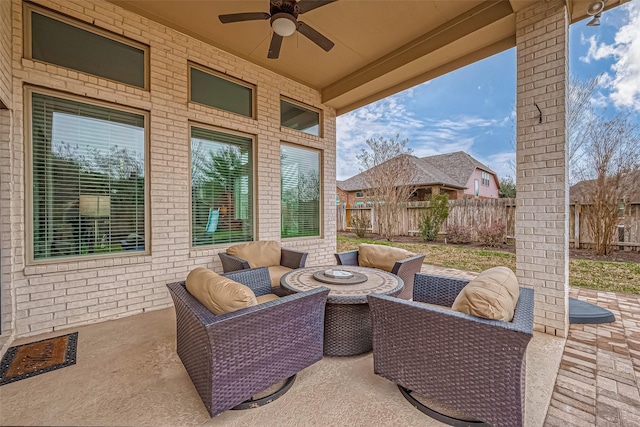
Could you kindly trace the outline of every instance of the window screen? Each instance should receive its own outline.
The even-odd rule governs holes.
[[[320,236],[320,153],[315,150],[306,149],[282,144],[281,150],[281,238],[311,236]]]
[[[191,66],[190,71],[190,80],[191,84],[190,99],[192,101],[227,111],[250,117],[253,117],[252,103],[253,105],[253,91],[251,87],[248,87],[209,73],[204,72]]]
[[[284,100],[281,100],[281,125],[293,129],[299,130],[312,135],[319,136],[320,132],[319,124],[320,122],[320,113],[316,111],[310,110]]]
[[[145,51],[135,47],[63,22],[41,14],[31,10],[31,55],[33,59],[39,60],[142,88],[145,88]]]
[[[191,127],[191,136],[192,246],[198,246],[249,241],[253,241],[253,201],[252,138],[229,134],[207,129]]]
[[[145,116],[32,92],[32,168],[33,254],[34,260],[73,256],[87,256],[97,254],[145,250]]]

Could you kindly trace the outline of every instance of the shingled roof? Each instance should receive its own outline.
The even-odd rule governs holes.
[[[468,154],[462,151],[455,152],[446,154],[424,157],[421,160],[432,166],[433,168],[445,171],[460,185],[464,186],[465,188],[469,178],[476,168],[479,168],[497,176],[494,172],[485,165],[475,159]]]
[[[414,169],[414,174],[415,178],[412,185],[417,186],[428,186],[441,185],[453,188],[461,189],[465,189],[468,179],[477,167],[489,172],[495,174],[493,171],[464,152],[463,151],[442,155],[420,158],[405,154],[401,156],[406,157]],[[364,171],[346,180],[337,182],[337,186],[345,191],[355,191],[368,189],[366,174],[370,171]],[[388,161],[390,162],[401,157],[399,156]]]

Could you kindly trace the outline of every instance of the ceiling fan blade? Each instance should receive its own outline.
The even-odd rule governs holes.
[[[270,59],[277,59],[279,56],[280,51],[283,39],[283,37],[274,32],[271,41],[269,48],[268,57]]]
[[[270,14],[263,12],[252,12],[248,13],[239,13],[233,14],[219,15],[219,20],[223,23],[230,23],[246,21],[265,20],[270,18]]]
[[[300,0],[297,4],[298,13],[301,14],[308,12],[315,9],[326,5],[336,1],[337,0]]]
[[[334,43],[323,35],[308,25],[303,22],[299,21],[297,30],[306,37],[324,50],[328,52],[334,47]]]

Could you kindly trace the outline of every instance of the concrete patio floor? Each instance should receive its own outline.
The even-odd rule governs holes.
[[[0,387],[0,425],[81,425],[182,426],[195,425],[228,426],[441,426],[411,406],[392,383],[373,374],[372,353],[354,357],[324,359],[301,372],[291,390],[275,402],[260,408],[242,411],[228,411],[213,419],[209,417],[175,351],[175,316],[172,308],[78,328],[16,340],[12,346],[74,331],[78,332],[78,364]],[[640,399],[638,395],[640,372],[640,302],[638,297],[572,289],[572,296],[602,305],[614,311],[617,321],[612,324],[595,326],[579,325],[572,326],[568,341],[536,332],[527,352],[527,426],[640,426]],[[469,278],[473,273],[438,270],[426,266],[423,270]]]

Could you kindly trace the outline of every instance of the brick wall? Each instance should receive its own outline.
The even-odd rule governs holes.
[[[568,325],[568,190],[566,152],[565,112],[566,98],[565,88],[568,74],[567,48],[568,20],[564,2],[560,0],[544,0],[517,13],[516,19],[517,25],[517,173],[516,184],[518,192],[516,214],[516,265],[518,278],[521,284],[535,289],[535,329],[559,336],[566,336]],[[539,114],[536,102],[542,112],[542,122]]]
[[[11,35],[12,31],[11,19],[12,13],[12,2],[3,0],[0,3],[0,108],[4,105],[9,108],[12,100],[11,91],[11,82],[12,70],[11,63],[12,41]]]
[[[165,283],[184,279],[189,271],[199,265],[222,271],[217,255],[224,247],[191,249],[189,230],[189,121],[256,135],[257,166],[255,171],[257,240],[280,239],[280,142],[284,141],[321,150],[323,166],[323,238],[286,240],[284,245],[309,252],[308,265],[334,264],[335,238],[335,111],[321,104],[320,93],[199,41],[100,0],[38,0],[38,4],[146,44],[150,45],[150,92],[81,73],[22,58],[22,9],[20,0],[13,0],[14,15],[13,66],[14,126],[11,140],[13,179],[12,199],[15,203],[11,218],[11,237],[12,265],[11,282],[16,295],[16,335],[29,335],[165,308],[171,304]],[[25,265],[24,216],[24,110],[22,90],[23,84],[54,88],[63,92],[150,111],[150,174],[151,254],[144,256],[124,256],[91,260],[80,259],[43,265]],[[187,102],[187,60],[228,74],[257,86],[257,121]],[[312,105],[323,110],[324,127],[323,138],[311,136],[293,130],[280,128],[279,104],[281,95]],[[8,150],[3,146],[2,159]]]

